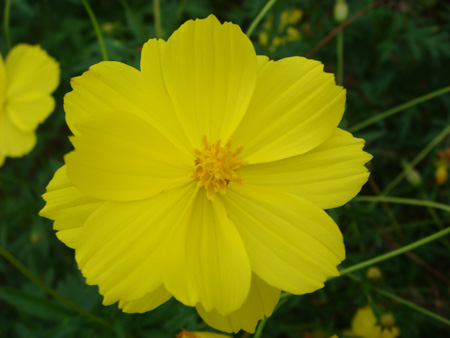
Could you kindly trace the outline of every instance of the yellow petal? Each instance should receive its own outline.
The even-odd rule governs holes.
[[[69,247],[73,249],[75,249],[78,243],[81,231],[81,227],[77,227],[79,228],[74,228],[62,230],[57,232],[56,235],[58,239]]]
[[[152,82],[144,75],[134,68],[118,62],[102,62],[93,66],[80,76],[71,80],[73,91],[65,95],[64,106],[66,113],[66,120],[72,132],[76,135],[78,134],[76,124],[88,118],[106,114],[112,110],[122,111],[128,114],[140,117],[162,133],[180,150],[189,155],[193,152],[177,119],[169,97],[165,89],[158,86],[157,81]]]
[[[166,42],[161,39],[150,39],[143,45],[141,59],[141,70],[142,74],[148,78],[148,80],[154,83],[159,87],[165,89],[165,86],[162,73],[162,60],[163,56],[166,46]]]
[[[36,129],[38,125],[43,122],[54,109],[55,105],[55,101],[53,97],[44,93],[34,92],[30,92],[7,99],[7,102],[5,106],[5,110],[16,127],[24,131],[32,131]]]
[[[298,57],[289,57],[276,62],[271,61],[261,68],[258,74],[255,90],[247,112],[232,137],[233,144],[244,145],[242,156],[250,163],[257,163],[268,162],[302,154],[314,148],[327,139],[336,128],[343,115],[345,104],[345,90],[335,85],[334,76],[323,72],[323,65],[316,61]]]
[[[322,287],[324,282],[328,277],[339,275],[336,267],[344,258],[345,252],[342,235],[339,229],[332,219],[322,210],[313,204],[299,197],[290,194],[266,190],[254,187],[233,185],[229,187],[223,199],[230,218],[235,224],[242,237],[249,256],[253,272],[270,285],[294,294],[302,294],[314,291]]]
[[[63,166],[55,172],[54,176],[48,185],[46,192],[43,197],[46,202],[45,206],[38,215],[54,220],[54,224],[53,229],[58,230],[57,237],[68,246],[74,248],[78,239],[79,231],[91,213],[104,203],[100,200],[87,196],[74,187],[67,177],[66,166]]]
[[[8,98],[34,92],[49,94],[55,90],[59,82],[59,66],[57,62],[38,46],[33,46],[25,44],[19,44],[12,49],[8,54],[6,58],[5,65],[7,80],[7,86],[6,95]]]
[[[241,120],[253,92],[256,79],[257,60],[253,46],[251,42],[238,26],[228,22],[222,24],[211,14],[207,19],[188,21],[179,28],[168,40],[163,61],[163,73],[165,84],[174,104],[178,116],[188,137],[195,149],[200,147],[202,136],[206,135],[209,140],[227,140]]]
[[[199,314],[206,323],[212,327],[219,330],[231,333],[232,332],[236,333],[240,330],[244,330],[248,332],[253,333],[255,330],[257,323],[265,317],[269,317],[272,313],[280,297],[280,290],[269,285],[254,274],[253,273],[250,291],[248,296],[241,308],[234,312],[226,316],[222,316],[216,311],[206,312],[201,305],[197,306],[197,310]]]
[[[343,205],[355,196],[367,180],[369,173],[364,164],[373,157],[362,150],[365,140],[355,138],[349,133],[340,129],[336,129],[330,138],[312,150],[304,154],[281,160],[267,163],[251,165],[239,169],[239,174],[247,184],[288,192],[302,197],[324,209],[333,208]]]
[[[164,192],[158,195],[145,200],[129,202],[107,202],[91,215],[82,229],[79,244],[76,249],[76,260],[88,284],[94,284],[99,286],[100,292],[103,296],[119,300],[132,301],[143,297],[156,290],[161,286],[162,280],[160,274],[160,254],[161,246],[171,230],[182,217],[183,211],[188,205],[196,190],[195,184],[191,183],[185,187]]]
[[[19,157],[24,155],[30,152],[34,147],[36,143],[36,136],[34,131],[27,131],[27,132],[19,130],[12,122],[8,115],[1,111],[0,112],[0,155],[10,157]]]
[[[122,300],[119,303],[119,307],[123,312],[128,313],[143,313],[154,309],[166,302],[173,296],[161,285],[158,289],[148,294],[141,298],[134,300],[130,301],[126,301]]]
[[[168,291],[173,294],[175,298],[186,305],[194,306],[201,302],[204,309],[209,312],[215,309],[221,314],[228,314],[234,311],[242,305],[249,292],[251,272],[248,257],[241,238],[234,225],[229,219],[222,205],[218,199],[213,202],[209,200],[204,192],[200,191],[192,207],[192,213],[185,223],[176,225],[168,236],[169,240],[162,265],[162,271],[165,285]]]
[[[165,190],[179,186],[193,179],[189,177],[194,163],[190,158],[179,151],[163,136],[146,122],[139,117],[118,111],[98,112],[93,116],[77,124],[78,135],[71,139],[76,150],[66,156],[68,177],[79,190],[91,196],[101,199],[123,201],[146,198]]]
[[[1,106],[0,107],[2,107],[4,102],[4,96],[6,85],[6,76],[4,64],[2,56],[0,52],[0,102]]]

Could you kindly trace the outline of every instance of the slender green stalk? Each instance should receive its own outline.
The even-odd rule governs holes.
[[[340,276],[342,276],[361,269],[375,264],[394,257],[421,246],[428,243],[432,241],[440,238],[450,233],[450,227],[447,228],[424,238],[410,244],[382,255],[376,257],[340,270]]]
[[[104,61],[108,61],[109,60],[108,56],[103,37],[101,30],[99,26],[96,18],[87,0],[82,0],[82,2],[90,18],[95,30],[100,47]]]
[[[4,16],[3,21],[4,33],[7,46],[8,49],[12,48],[11,47],[11,41],[9,28],[10,16],[11,0],[6,0],[5,3]]]
[[[249,38],[258,24],[262,19],[265,15],[275,3],[278,0],[269,0],[256,17],[251,24],[246,33],[246,34]]]
[[[99,317],[88,312],[77,305],[71,301],[43,282],[35,275],[28,269],[16,258],[10,253],[2,247],[0,245],[0,255],[2,256],[21,272],[29,279],[45,291],[79,314],[108,328],[112,328],[111,324],[105,320]]]
[[[254,338],[260,338],[262,334],[264,327],[268,318],[264,318],[258,325],[256,331],[254,335]]]
[[[343,31],[340,31],[337,35],[337,85],[342,86],[343,84],[343,71],[344,45]]]
[[[445,211],[450,212],[450,206],[443,204],[431,201],[404,198],[396,197],[392,197],[381,195],[376,196],[358,196],[353,199],[357,201],[372,202],[384,202],[398,204],[414,205],[418,206],[435,208],[436,209],[440,209]]]
[[[424,149],[409,163],[410,167],[409,171],[412,169],[426,157],[434,148],[436,146],[446,137],[450,134],[450,124],[440,133],[436,137],[430,141]],[[403,170],[402,172],[389,183],[383,191],[381,195],[386,195],[390,193],[406,176],[408,171]]]
[[[369,285],[370,289],[386,297],[398,302],[415,310],[423,314],[439,321],[445,324],[450,325],[450,320],[449,320],[430,311],[405,299],[402,298],[392,293],[374,286]],[[359,282],[363,281],[360,278],[350,273],[347,276],[355,281]]]
[[[154,17],[155,23],[155,34],[156,38],[161,38],[162,33],[161,18],[160,4],[159,0],[153,0]]]
[[[377,122],[390,116],[414,106],[418,104],[444,94],[450,92],[450,86],[448,86],[432,92],[415,99],[393,108],[383,113],[379,114],[360,123],[352,127],[348,128],[348,131],[355,132]]]
[[[130,19],[139,35],[139,39],[142,40],[144,40],[146,35],[144,30],[143,30],[142,26],[139,21],[138,21],[134,12],[126,0],[120,0],[120,2],[122,5],[122,6],[128,14]]]

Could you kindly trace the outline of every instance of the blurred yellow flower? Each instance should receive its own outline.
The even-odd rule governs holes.
[[[341,231],[323,209],[341,206],[355,196],[370,175],[364,165],[372,157],[361,149],[365,142],[338,128],[345,107],[345,89],[335,85],[334,76],[323,72],[323,64],[300,57],[292,57],[274,62],[263,56],[257,56],[249,38],[233,23],[220,23],[213,15],[203,20],[187,21],[167,41],[152,39],[143,46],[140,71],[118,62],[101,62],[71,82],[73,90],[65,96],[66,120],[74,135],[71,140],[76,149],[65,157],[66,165],[57,171],[44,196],[47,204],[40,214],[53,220],[58,239],[75,249],[77,263],[88,283],[98,285],[106,305],[118,302],[124,312],[144,312],[154,309],[172,297],[189,306],[194,306],[208,324],[222,331],[254,331],[258,320],[271,315],[282,290],[295,294],[309,293],[321,288],[328,277],[338,275],[337,265],[346,257]]]
[[[178,338],[230,338],[230,336],[226,335],[209,332],[188,332],[187,330],[183,329],[182,329],[180,333],[175,337]]]
[[[438,150],[437,153],[439,158],[435,163],[436,168],[435,175],[436,182],[440,185],[444,185],[448,178],[448,169],[450,166],[450,148],[449,148],[442,150]]]
[[[366,306],[358,309],[354,318],[353,318],[351,331],[345,333],[351,337],[368,338],[395,338],[399,336],[400,332],[398,327],[387,328],[383,328],[379,325],[377,325],[377,321],[375,316],[370,306]]]
[[[0,166],[4,163],[5,157],[20,157],[30,152],[36,143],[35,131],[38,125],[43,122],[54,109],[55,103],[53,98],[50,94],[55,90],[59,82],[59,64],[38,46],[33,46],[25,44],[19,44],[12,49],[7,56],[4,63],[0,54]]]

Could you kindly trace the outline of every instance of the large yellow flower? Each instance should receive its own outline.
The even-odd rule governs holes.
[[[221,24],[213,15],[205,19],[185,22],[167,41],[152,39],[143,46],[140,71],[118,62],[102,62],[72,81],[73,91],[65,96],[66,119],[74,135],[71,141],[76,149],[65,157],[66,165],[57,171],[44,196],[47,203],[40,215],[53,219],[58,238],[75,250],[77,263],[88,283],[98,285],[106,305],[118,302],[124,312],[145,312],[157,307],[172,297],[189,306],[194,306],[208,324],[223,331],[254,330],[258,320],[272,313],[282,290],[295,294],[312,292],[322,287],[327,277],[338,275],[337,266],[345,257],[343,239],[338,227],[323,209],[340,206],[356,195],[369,176],[364,164],[372,157],[361,150],[365,142],[336,127],[344,113],[345,91],[336,85],[332,75],[324,73],[322,63],[295,56],[274,62],[263,56],[256,56],[252,43],[235,24]]]
[[[20,44],[13,48],[7,56],[4,63],[0,54],[0,166],[2,165],[6,157],[20,157],[30,152],[36,144],[35,130],[39,124],[43,122],[54,109],[55,103],[53,98],[50,94],[55,90],[59,82],[59,64],[38,46],[33,46],[25,44]]]

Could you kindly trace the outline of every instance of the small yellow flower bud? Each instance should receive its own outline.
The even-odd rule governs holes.
[[[435,176],[436,182],[440,185],[442,185],[447,181],[448,177],[447,164],[446,166],[445,162],[440,161],[439,163],[438,161],[437,167],[435,172]]]
[[[387,314],[383,314],[380,319],[380,322],[383,327],[388,328],[392,328],[395,324],[395,318],[392,314],[388,313]]]
[[[368,279],[369,279],[373,281],[377,281],[381,279],[382,277],[382,273],[380,269],[376,267],[370,267],[367,271],[366,275]]]
[[[402,160],[402,165],[406,174],[406,178],[409,183],[415,187],[419,187],[422,183],[422,181],[420,173],[414,168],[405,160]]]
[[[336,22],[342,22],[347,18],[348,14],[348,6],[345,0],[337,0],[334,7],[334,17]]]

